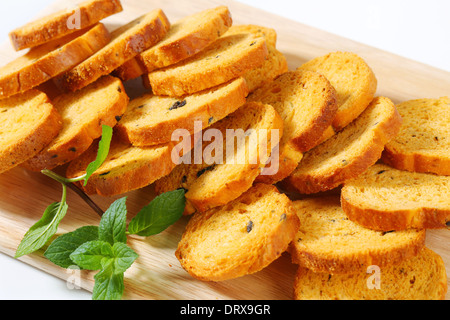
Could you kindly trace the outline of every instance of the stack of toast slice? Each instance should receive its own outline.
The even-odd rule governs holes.
[[[294,284],[294,299],[349,299],[353,300],[410,299],[443,299],[447,291],[447,277],[442,258],[425,246],[427,229],[447,229],[450,223],[449,152],[450,136],[448,110],[450,103],[448,97],[408,101],[395,105],[388,97],[376,96],[377,80],[374,72],[363,58],[352,52],[331,52],[290,70],[285,56],[277,47],[277,32],[270,27],[251,24],[234,25],[228,6],[220,6],[200,11],[171,23],[162,9],[155,9],[111,32],[100,21],[123,10],[119,0],[89,0],[72,9],[55,13],[11,32],[11,41],[16,50],[30,49],[28,53],[0,69],[0,174],[18,166],[35,172],[65,166],[67,178],[81,177],[96,157],[103,124],[114,127],[110,151],[103,164],[81,188],[86,194],[115,197],[152,185],[158,194],[182,188],[186,191],[185,215],[191,215],[175,252],[182,267],[193,277],[202,281],[224,281],[259,272],[286,252],[298,269]],[[147,91],[131,99],[123,82],[140,77]],[[80,27],[69,28],[74,11],[80,13]]]

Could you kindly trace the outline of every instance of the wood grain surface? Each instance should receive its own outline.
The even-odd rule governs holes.
[[[287,57],[290,69],[294,69],[306,61],[333,51],[352,51],[362,56],[373,69],[378,79],[378,95],[388,96],[396,103],[415,98],[433,98],[450,95],[450,73],[361,44],[233,1],[199,0],[194,1],[182,0],[122,0],[124,11],[103,21],[111,30],[128,22],[146,12],[160,7],[172,22],[189,14],[220,5],[228,5],[235,24],[258,24],[274,28],[278,34],[278,47]],[[283,300],[292,299],[294,277],[297,266],[291,264],[289,255],[285,253],[282,257],[260,272],[234,280],[217,283],[199,281],[192,278],[180,267],[174,253],[187,219],[183,219],[159,235],[145,239],[136,237],[130,239],[129,245],[141,256],[125,274],[125,299],[178,299],[182,300],[219,299],[230,300],[234,299]],[[20,167],[0,175],[0,251],[12,256],[24,234],[39,218],[48,205],[60,199],[61,189],[59,184],[38,173],[30,173]],[[84,225],[98,225],[99,217],[73,192],[68,193],[69,212],[59,227],[58,234],[72,231]],[[450,250],[448,246],[450,235],[448,230],[428,230],[427,235],[427,246],[442,256],[447,266],[447,274],[450,269]],[[20,259],[24,262],[62,279],[74,277],[73,271],[68,271],[54,265],[45,259],[41,251]],[[127,204],[131,218],[154,197],[153,187],[149,187],[124,195],[128,197]],[[14,52],[10,43],[5,43],[0,48],[0,62],[4,64],[22,53]],[[93,272],[81,272],[81,286],[89,291],[93,288]],[[76,1],[59,1],[39,14],[43,15],[69,6]],[[138,80],[126,83],[131,96],[139,94],[143,88]],[[92,197],[105,210],[116,198]],[[446,298],[450,300],[450,292]]]

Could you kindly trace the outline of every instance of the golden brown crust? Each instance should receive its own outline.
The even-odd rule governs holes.
[[[105,46],[110,40],[110,34],[104,25],[100,23],[96,25],[88,30],[83,30],[57,40],[32,49],[24,56],[18,58],[0,69],[0,98],[3,98],[27,91],[74,67]]]
[[[401,126],[401,118],[392,102],[387,98],[379,97],[374,99],[371,105],[367,108],[366,117],[361,116],[360,121],[356,120],[352,125],[348,126],[338,134],[316,148],[307,153],[297,169],[287,178],[281,184],[286,190],[298,192],[304,194],[311,194],[333,189],[344,183],[344,182],[356,177],[365,171],[379,160],[386,144],[389,141],[397,134]],[[328,154],[332,152],[336,150],[332,157],[338,156],[342,158],[340,163],[334,161],[326,164],[326,161],[334,159]],[[367,131],[359,132],[360,136],[354,136],[360,129],[366,127]],[[359,150],[356,155],[354,152],[356,146]],[[344,141],[339,140],[348,136],[349,138]],[[383,111],[378,113],[377,106]],[[322,167],[323,162],[327,165]],[[375,118],[366,118],[370,116]],[[373,122],[374,119],[378,121]],[[352,143],[348,145],[345,143]]]
[[[143,52],[114,71],[116,75],[124,81],[136,78],[146,73],[175,64],[192,56],[201,51],[226,32],[232,24],[231,14],[226,6],[219,6],[219,7],[202,11],[191,16],[186,17],[174,23],[165,38],[159,43],[153,47]],[[184,32],[188,28],[193,29],[188,33]]]
[[[224,83],[241,76],[246,72],[262,65],[268,54],[267,46],[263,38],[255,38],[251,35],[238,34],[220,38],[205,50],[197,55],[172,66],[152,72],[147,75],[150,85],[154,94],[178,97],[201,91]]]
[[[30,115],[30,121],[25,129],[30,130],[25,133],[22,129],[22,134],[14,140],[11,144],[3,145],[0,151],[0,172],[4,172],[20,164],[34,156],[54,139],[58,134],[62,127],[62,120],[60,115],[50,102],[45,94],[33,89],[29,91],[21,97],[16,96],[2,101],[0,105],[1,112],[11,120],[14,116],[11,113],[19,112],[27,115],[22,117],[22,123],[13,124],[13,126],[26,124],[25,117]],[[19,105],[27,100],[34,100],[34,105],[26,108],[26,110],[18,111]],[[6,130],[6,125],[1,129]],[[3,107],[8,104],[7,108]],[[0,119],[2,123],[4,119]]]
[[[171,141],[173,132],[178,129],[186,129],[193,135],[195,127],[195,120],[202,123],[201,129],[205,129],[234,111],[245,104],[248,89],[244,79],[240,78],[221,86],[182,98],[159,97],[148,94],[133,100],[130,104],[127,112],[119,123],[116,129],[118,135],[125,141],[137,146],[145,146],[161,144]],[[173,110],[169,110],[177,103],[182,106]],[[161,113],[162,110],[166,110],[166,113]]]
[[[204,281],[222,281],[236,278],[255,273],[268,265],[280,256],[287,248],[299,226],[298,219],[292,209],[291,202],[285,195],[280,194],[274,186],[257,184],[234,201],[221,208],[210,210],[201,214],[195,214],[189,222],[176,251],[176,255],[184,269],[197,279]],[[205,237],[209,238],[208,242],[201,241]]]
[[[447,179],[447,177],[441,177],[420,173],[410,173],[406,171],[401,171],[382,164],[377,164],[372,167],[363,175],[344,184],[341,195],[341,204],[344,211],[349,219],[367,228],[386,232],[394,230],[399,231],[413,228],[418,229],[443,229],[448,228],[447,224],[450,220],[450,206],[445,207],[445,198],[441,201],[425,204],[420,202],[420,197],[413,198],[418,204],[405,208],[401,204],[394,201],[389,201],[394,195],[395,187],[404,192],[404,201],[409,201],[407,198],[410,194],[414,197],[419,184],[426,183],[429,192],[436,192],[433,187],[440,184],[443,190],[450,182],[442,182],[442,179]],[[371,181],[372,189],[376,190],[384,189],[387,193],[383,197],[377,196],[378,202],[377,207],[374,207],[372,198],[374,195],[369,191],[365,197],[371,197],[371,202],[367,202],[361,204],[361,195],[354,194],[354,191],[361,189],[358,187],[362,182],[363,186],[367,181]],[[441,197],[441,191],[437,192],[436,197]],[[382,185],[377,180],[384,179]],[[392,176],[392,179],[385,178]],[[375,184],[373,179],[377,179]],[[413,184],[417,182],[417,186]]]
[[[315,272],[335,274],[348,274],[366,271],[368,267],[375,265],[381,268],[400,263],[405,260],[414,257],[421,251],[425,244],[426,230],[411,230],[387,233],[375,231],[361,227],[347,218],[341,207],[339,195],[314,198],[294,202],[293,205],[301,222],[301,227],[290,247],[289,251],[293,263],[301,265]]]
[[[64,91],[75,91],[80,89],[95,81],[102,76],[109,74],[121,65],[143,51],[159,42],[167,32],[170,24],[164,12],[160,9],[156,9],[115,30],[111,33],[112,39],[110,43],[74,68],[63,74],[55,80],[59,87]]]
[[[44,169],[51,169],[69,162],[79,156],[89,148],[93,141],[101,136],[102,132],[102,125],[114,127],[127,108],[129,99],[120,80],[110,76],[105,77],[75,93],[70,93],[59,96],[53,102],[57,110],[61,110],[61,116],[67,114],[63,110],[68,108],[73,101],[73,108],[79,108],[80,101],[84,100],[88,108],[91,108],[95,113],[75,123],[74,119],[63,119],[65,130],[69,131],[72,127],[73,132],[61,138],[50,144],[34,157],[22,164],[22,166],[29,170],[38,172]],[[89,106],[88,104],[93,94],[99,94],[100,92],[105,100],[97,101],[97,106]],[[97,108],[101,106],[101,111]],[[68,114],[73,116],[73,112]]]
[[[12,43],[16,51],[37,46],[75,32],[80,29],[84,29],[97,23],[101,20],[123,10],[122,6],[119,0],[93,0],[86,1],[77,6],[78,12],[74,9],[64,10],[42,18],[36,21],[32,22],[13,31],[9,35]],[[80,25],[75,28],[70,28],[69,19],[75,14],[79,14],[79,21]]]

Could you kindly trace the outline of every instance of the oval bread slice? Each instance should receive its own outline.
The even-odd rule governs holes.
[[[286,190],[294,191],[304,194],[311,194],[330,190],[340,186],[345,182],[360,175],[379,160],[386,144],[398,134],[402,123],[401,118],[391,100],[384,97],[376,97],[362,115],[336,135],[305,154],[301,162],[292,174],[281,183]]]
[[[271,184],[284,179],[295,169],[302,158],[304,153],[314,147],[322,137],[324,132],[331,124],[337,109],[335,91],[328,80],[323,76],[315,72],[290,71],[281,75],[272,82],[265,85],[255,91],[248,97],[248,101],[257,101],[272,105],[284,121],[284,129],[283,136],[280,142],[278,158],[279,170],[274,175],[259,176],[257,181]]]
[[[298,70],[306,70],[318,72],[325,76],[331,83],[336,90],[339,109],[332,124],[335,131],[338,132],[348,125],[361,114],[373,99],[377,88],[377,80],[373,71],[363,59],[355,53],[349,52],[333,52],[324,56],[318,57],[300,66]]]
[[[382,157],[384,163],[401,170],[405,170],[413,172],[431,173],[450,176],[450,97],[442,97],[438,99],[423,99],[408,101],[401,103],[396,106],[398,111],[404,120],[404,124],[399,133],[394,139],[387,144]]]
[[[37,154],[57,136],[62,127],[62,122],[61,117],[46,95],[38,90],[32,89],[23,94],[14,96],[0,101],[0,174],[15,167],[31,158]]]
[[[16,51],[37,46],[49,42],[67,35],[89,27],[97,23],[105,18],[123,10],[122,6],[119,0],[91,0],[83,2],[74,8],[62,10],[29,23],[10,32],[10,39]]]
[[[169,97],[157,96],[150,94],[146,94],[131,101],[127,110],[117,127],[117,133],[121,136],[123,140],[137,146],[144,146],[155,145],[170,142],[172,138],[172,134],[178,129],[182,129],[187,130],[190,134],[194,134],[196,128],[200,131],[219,121],[245,104],[248,90],[245,80],[240,78],[218,87],[178,99]]]
[[[156,193],[162,193],[181,188],[186,189],[186,198],[188,205],[185,214],[191,214],[197,211],[203,212],[212,208],[224,205],[238,197],[252,186],[255,179],[271,154],[273,148],[278,144],[272,130],[278,130],[278,136],[282,137],[283,122],[272,106],[254,102],[246,104],[230,115],[205,130],[205,138],[207,133],[220,133],[220,135],[209,137],[215,141],[204,138],[203,146],[196,146],[189,156],[190,164],[184,163],[177,166],[170,175],[159,180],[155,184]],[[200,149],[202,159],[197,158]],[[223,147],[217,146],[220,142]]]
[[[445,265],[441,257],[430,249],[424,248],[418,255],[401,263],[378,269],[374,265],[374,269],[353,274],[332,275],[327,273],[316,273],[302,267],[298,269],[294,285],[294,300],[301,300],[444,300],[447,290],[447,279]]]
[[[345,183],[341,191],[341,199],[342,207],[349,219],[367,228],[383,231],[404,230],[412,228],[423,229],[445,229],[450,221],[450,177],[431,174],[402,171],[383,164],[376,164],[359,177]]]
[[[208,46],[225,33],[232,24],[231,14],[226,6],[220,6],[215,8],[204,10],[179,20],[172,24],[170,29],[164,39],[154,46],[138,55],[133,59],[128,61],[116,70],[115,74],[124,81],[136,78],[146,73],[175,64],[192,56],[201,51]]]
[[[67,36],[32,49],[26,54],[12,61],[0,69],[0,98],[11,96],[15,94],[21,93],[38,86],[58,75],[74,67],[99,50],[107,44],[110,40],[110,35],[104,24],[98,24],[88,30],[84,30],[73,33]]]
[[[251,34],[235,34],[237,35],[223,36],[217,40],[207,48],[196,55],[172,66],[151,72],[146,76],[152,90],[155,95],[165,95],[178,97],[195,93],[222,84],[239,77],[248,71],[261,66],[265,60],[268,54],[266,43],[264,38],[256,38]]]
[[[92,84],[76,92],[64,94],[57,97],[53,100],[53,104],[60,114],[63,120],[63,128],[57,137],[37,155],[21,165],[29,170],[38,172],[44,169],[52,169],[58,166],[65,164],[78,157],[89,148],[93,141],[101,136],[102,132],[102,125],[107,125],[113,128],[126,110],[129,99],[127,95],[120,79],[110,76],[106,76],[101,78]]]
[[[172,148],[171,144],[141,148],[122,143],[119,139],[113,137],[108,156],[102,165],[90,178],[86,186],[79,185],[89,195],[98,195],[109,197],[120,195],[148,186],[158,179],[170,173],[175,166],[171,158]],[[98,143],[94,142],[89,149],[78,158],[72,161],[67,168],[66,175],[69,178],[79,177],[85,174],[87,166],[96,159],[98,148]]]
[[[210,210],[201,214],[197,213],[192,217],[187,226],[176,251],[176,255],[182,266],[192,277],[205,281],[222,281],[236,278],[260,271],[282,255],[292,240],[299,225],[297,217],[292,209],[291,202],[286,195],[280,194],[275,186],[257,184],[237,199],[223,207]]]
[[[298,264],[315,272],[334,274],[346,274],[366,271],[369,266],[376,265],[381,268],[400,263],[406,259],[416,256],[425,245],[426,232],[422,230],[409,230],[389,233],[367,229],[349,220],[341,207],[339,196],[328,196],[294,201],[293,206],[300,220],[300,228],[289,250],[293,263]]]
[[[108,75],[124,63],[160,41],[166,35],[171,25],[162,9],[156,9],[111,32],[111,41],[106,46],[84,61],[55,79],[55,81],[63,91],[76,91],[99,79],[101,76]]]

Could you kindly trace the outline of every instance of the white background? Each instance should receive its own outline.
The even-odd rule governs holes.
[[[316,0],[312,1],[264,0],[240,0],[242,2],[279,15],[403,56],[407,57],[444,70],[450,71],[450,0],[379,0],[375,1],[359,0]],[[90,299],[90,294],[82,290],[74,290],[68,289],[66,283],[31,267],[4,255],[0,253],[0,299]],[[2,0],[0,4],[0,42],[8,41],[7,35],[9,31],[24,24],[30,20],[53,0]]]

